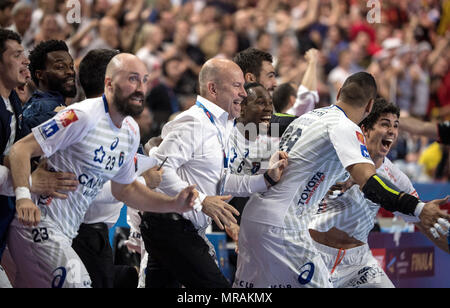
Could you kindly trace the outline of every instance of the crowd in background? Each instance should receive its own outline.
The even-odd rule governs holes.
[[[187,109],[195,103],[198,74],[203,63],[211,57],[231,58],[238,52],[252,46],[274,55],[274,66],[279,84],[288,82],[299,86],[308,63],[303,56],[310,48],[317,48],[320,54],[317,74],[320,102],[317,107],[333,104],[338,90],[347,77],[359,71],[368,71],[376,78],[380,95],[399,106],[403,116],[409,115],[432,121],[450,120],[450,0],[384,0],[376,1],[354,0],[118,0],[52,0],[28,1],[0,0],[0,26],[17,32],[23,37],[23,45],[28,52],[40,42],[52,39],[64,40],[68,45],[76,67],[89,50],[97,48],[109,48],[135,54],[145,62],[151,74],[151,88],[145,113],[149,130],[141,132],[143,141],[158,135],[163,125],[175,114]],[[390,156],[413,181],[448,181],[450,177],[450,161],[449,148],[424,138],[402,133]],[[31,96],[34,88],[30,81],[23,91],[25,96]],[[79,101],[85,97],[80,88],[74,101]]]

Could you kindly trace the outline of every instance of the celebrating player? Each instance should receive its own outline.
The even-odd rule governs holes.
[[[10,228],[8,244],[18,269],[16,280],[16,287],[90,287],[90,279],[84,266],[71,247],[71,241],[75,236],[89,205],[107,180],[111,180],[111,189],[114,196],[128,205],[143,211],[170,212],[183,212],[191,209],[196,196],[193,192],[194,186],[189,186],[173,198],[152,191],[145,186],[136,182],[134,159],[139,143],[139,129],[132,117],[143,110],[144,95],[147,91],[148,73],[144,64],[135,55],[119,54],[113,58],[107,68],[105,82],[105,94],[101,97],[75,104],[60,112],[52,119],[33,129],[32,133],[14,145],[11,151],[11,169],[15,190],[17,215]],[[49,166],[57,171],[73,172],[77,175],[80,184],[75,192],[69,194],[67,200],[53,200],[40,196],[32,201],[29,189],[30,158],[46,154]]]
[[[239,238],[239,252],[236,276],[234,287],[250,285],[257,287],[281,286],[288,287],[331,287],[328,270],[317,251],[309,234],[308,229],[311,216],[317,209],[316,205],[326,194],[330,187],[344,177],[347,170],[369,200],[379,204],[390,211],[398,211],[405,214],[418,217],[427,229],[433,227],[440,217],[448,220],[450,216],[439,210],[439,200],[425,204],[415,197],[390,188],[376,175],[376,171],[367,149],[362,131],[356,123],[360,123],[371,111],[377,92],[377,87],[374,79],[369,73],[357,73],[348,78],[339,92],[337,105],[314,110],[293,121],[284,134],[279,148],[289,153],[289,164],[281,181],[266,193],[253,195],[247,204],[241,219],[241,228]]]
[[[316,213],[314,213],[310,228],[311,237],[317,242],[316,247],[321,254],[331,274],[333,287],[363,287],[367,288],[382,287],[393,287],[392,283],[372,255],[367,243],[369,233],[373,227],[375,218],[380,206],[364,198],[358,186],[354,185],[342,194],[335,196],[331,195],[322,200]],[[377,170],[377,174],[388,180],[399,189],[417,197],[417,193],[407,176],[396,167],[386,156],[398,137],[399,119],[399,108],[381,98],[376,100],[372,112],[360,125],[364,134],[368,150]],[[441,248],[448,252],[446,237],[437,235],[437,240],[422,227],[418,219],[396,213],[407,221],[418,223],[418,227]],[[361,279],[364,275],[367,279]]]

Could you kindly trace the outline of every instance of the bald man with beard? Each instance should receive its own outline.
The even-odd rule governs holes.
[[[16,287],[60,288],[65,287],[90,287],[91,283],[89,276],[82,262],[71,246],[72,240],[76,235],[85,213],[105,182],[111,180],[112,194],[119,200],[140,211],[171,212],[181,213],[191,209],[197,196],[193,186],[189,186],[173,197],[152,191],[144,185],[135,181],[136,177],[134,159],[139,143],[139,129],[137,123],[130,117],[142,113],[144,98],[147,88],[148,72],[145,65],[136,57],[130,54],[119,54],[113,58],[107,67],[105,81],[105,92],[102,97],[91,99],[72,105],[60,112],[56,116],[33,129],[32,133],[13,146],[11,150],[11,170],[16,196],[16,206],[17,214],[11,225],[9,232],[8,243],[11,253],[17,265]],[[69,193],[67,199],[63,200],[52,199],[45,196],[31,196],[29,191],[30,157],[47,155],[49,167],[57,171],[70,172],[76,174],[80,184],[75,192]]]

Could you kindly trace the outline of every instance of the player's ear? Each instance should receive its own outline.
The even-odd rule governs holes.
[[[247,72],[249,73],[246,73],[244,77],[245,77],[245,81],[248,83],[255,82],[257,82],[256,78],[254,74]]]
[[[339,101],[340,96],[341,92],[341,87],[338,91],[336,98],[336,101]]]
[[[367,104],[365,112],[366,110],[367,114],[371,114],[370,113],[372,110],[375,100],[373,98],[371,99],[370,99],[368,104]]]
[[[105,88],[104,92],[106,93],[108,91],[112,91],[112,79],[109,77],[105,77]]]

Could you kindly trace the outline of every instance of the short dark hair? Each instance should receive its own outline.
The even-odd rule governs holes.
[[[249,94],[249,92],[252,88],[261,87],[265,90],[264,86],[262,84],[255,82],[249,82],[251,83],[246,83],[244,84],[244,88],[247,94]],[[243,99],[242,104],[246,105],[247,101],[248,96]]]
[[[251,47],[238,53],[232,60],[240,67],[244,74],[251,73],[257,78],[259,78],[261,72],[263,60],[272,63],[273,59],[271,54],[261,50]]]
[[[60,40],[47,40],[49,41],[44,41],[39,44],[30,52],[29,59],[30,63],[29,68],[33,82],[39,87],[39,81],[36,75],[36,70],[44,70],[47,58],[47,54],[51,52],[58,51],[64,51],[69,52],[68,47],[64,41]]]
[[[95,49],[90,51],[89,51],[80,63],[79,68],[79,80],[85,94],[87,98],[91,98],[96,97],[101,95],[104,91],[105,84],[104,83],[106,71],[107,66],[113,57],[120,53],[118,50],[108,49]]]
[[[10,8],[14,7],[15,3],[14,1],[8,0],[0,0],[0,11],[2,11],[7,8],[9,7]]]
[[[383,98],[379,97],[375,99],[374,105],[371,112],[359,125],[359,126],[363,126],[367,129],[373,129],[374,126],[383,114],[393,114],[397,115],[398,119],[400,116],[400,111],[399,107],[389,102]]]
[[[177,61],[180,62],[182,61],[181,57],[177,56],[173,56],[163,61],[162,66],[162,74],[167,77],[168,77],[168,72],[167,68],[169,63],[173,61]]]
[[[275,88],[272,98],[275,111],[275,112],[280,113],[287,107],[289,102],[289,98],[292,96],[296,97],[296,91],[294,87],[289,83],[283,83]]]
[[[6,50],[6,41],[11,40],[17,41],[20,45],[21,43],[21,38],[19,34],[13,31],[6,29],[0,28],[0,60],[1,62],[3,58],[3,54]]]
[[[377,87],[376,82],[374,78],[371,74],[364,72],[360,72],[352,75],[346,79],[340,91],[340,95],[339,99],[348,104],[354,106],[359,107],[366,106],[370,99],[375,99],[377,96]]]

